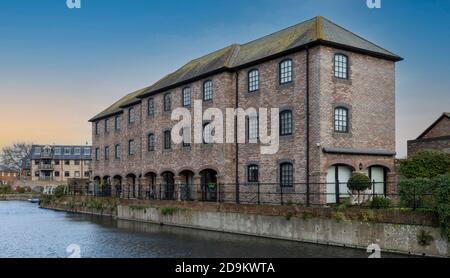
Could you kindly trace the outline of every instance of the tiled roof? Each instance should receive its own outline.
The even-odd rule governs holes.
[[[448,112],[444,112],[437,120],[422,133],[416,140],[420,140],[424,138],[432,129],[446,117],[450,119],[450,113]]]
[[[397,55],[382,48],[364,39],[328,20],[322,17],[317,17],[242,45],[237,44],[233,44],[227,47],[191,61],[183,66],[179,69],[161,79],[153,85],[132,94],[133,97],[141,98],[147,95],[159,92],[200,77],[205,77],[217,71],[224,70],[231,70],[248,65],[255,62],[306,46],[313,43],[321,43],[348,47],[356,51],[360,51],[395,61],[399,61],[403,59]],[[101,113],[94,117],[91,121],[97,120],[120,110],[120,105],[116,103]],[[125,104],[130,95],[118,101]]]

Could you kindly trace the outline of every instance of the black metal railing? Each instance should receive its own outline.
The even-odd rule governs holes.
[[[378,207],[401,208],[409,208],[414,209],[427,208],[423,200],[433,197],[431,193],[420,193],[413,190],[407,193],[399,194],[395,192],[396,184],[381,182],[373,182],[370,189],[358,192],[349,190],[346,183],[297,183],[286,185],[275,183],[257,183],[229,184],[160,184],[148,186],[136,185],[115,185],[107,186],[91,185],[74,190],[69,187],[69,195],[85,195],[101,197],[114,197],[124,199],[179,201],[192,201],[249,204],[262,205],[283,205],[322,206],[358,205]]]

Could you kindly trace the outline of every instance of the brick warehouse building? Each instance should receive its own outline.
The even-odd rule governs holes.
[[[421,151],[432,150],[445,152],[450,154],[450,113],[444,113],[428,128],[415,140],[408,141],[408,155],[413,155]]]
[[[346,183],[353,171],[366,171],[376,183],[375,190],[378,195],[393,191],[395,144],[395,63],[403,59],[379,47],[322,17],[318,17],[242,45],[235,44],[192,61],[148,87],[129,94],[90,120],[93,124],[93,177],[96,182],[111,185],[113,192],[125,198],[145,197],[167,199],[218,200],[248,202],[278,202],[280,198],[285,201],[314,204],[336,203],[347,191]],[[191,107],[195,100],[203,100],[203,110],[213,107],[223,110],[227,108],[276,107],[280,109],[280,149],[275,155],[261,155],[258,144],[170,144],[170,130],[174,124],[171,120],[171,111],[178,107]],[[248,119],[247,137],[254,133],[255,120]]]

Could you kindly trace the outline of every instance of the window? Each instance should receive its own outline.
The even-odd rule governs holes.
[[[64,175],[66,176],[64,177],[70,177],[70,172],[69,171],[65,171]]]
[[[116,144],[118,145],[115,145],[115,158],[116,160],[120,160],[121,158],[121,148],[120,144]]]
[[[79,166],[81,162],[80,160],[75,160],[74,163],[74,165]]]
[[[280,186],[283,187],[293,187],[293,181],[294,183],[293,176],[293,165],[290,163],[284,163],[280,165]]]
[[[118,131],[121,129],[121,116],[116,116],[115,119],[115,130]]]
[[[213,131],[213,125],[209,123],[205,123],[207,124],[204,124],[203,139],[204,144],[209,144],[213,143],[213,137],[212,133]]]
[[[155,138],[154,134],[149,134],[148,137],[148,151],[151,152],[155,151]]]
[[[104,152],[105,152],[104,155],[105,160],[109,160],[109,154],[110,156],[109,150],[109,146],[106,146]]]
[[[65,165],[68,165],[66,166],[70,165],[70,160],[66,160],[64,161]]]
[[[172,94],[168,93],[164,95],[164,111],[167,112],[171,111],[171,95]]]
[[[105,133],[109,133],[109,119],[105,119],[105,125],[104,130],[105,128]]]
[[[85,177],[88,178],[90,177],[90,172],[89,171],[85,171],[84,174]]]
[[[213,85],[212,81],[208,80],[209,81],[205,81],[203,85],[203,101],[209,101],[213,100]]]
[[[99,148],[96,148],[95,151],[95,157],[96,161],[99,161],[100,159],[100,152]]]
[[[85,160],[84,163],[84,165],[89,166],[91,165],[91,161],[89,160]]]
[[[54,165],[60,165],[60,161],[59,160],[55,160],[54,163]]]
[[[342,54],[337,54],[335,55],[334,66],[334,76],[337,78],[344,79],[348,79],[348,57]]]
[[[292,60],[288,59],[290,60],[285,60],[280,63],[279,68],[279,72],[280,84],[284,84],[292,82]]]
[[[168,150],[171,149],[171,131],[169,130],[170,131],[165,131],[164,134],[164,149]]]
[[[348,109],[343,107],[338,107],[335,109],[334,118],[334,128],[335,132],[343,133],[347,133],[348,131]]]
[[[74,174],[75,178],[80,178],[80,172],[79,171],[75,171]]]
[[[150,117],[154,117],[155,113],[155,107],[154,98],[149,98],[148,101],[147,105],[148,107],[148,116]]]
[[[55,147],[54,150],[54,155],[60,156],[62,153],[62,151],[60,147]]]
[[[96,122],[95,125],[95,134],[98,135],[100,134],[99,127],[99,122]]]
[[[128,109],[128,123],[131,124],[135,122],[135,111],[134,107],[132,107]]]
[[[135,154],[135,141],[133,140],[129,140],[128,145],[128,154],[131,156]]]
[[[247,171],[248,182],[259,182],[259,166],[257,165],[249,165]]]
[[[33,152],[37,155],[40,155],[41,153],[41,147],[35,147],[35,151]]]
[[[90,156],[91,154],[91,148],[87,147],[85,147],[84,150],[84,155],[86,156]]]
[[[81,155],[81,148],[80,147],[76,147],[74,150],[74,155],[79,155],[77,156]]]
[[[259,135],[259,120],[257,116],[252,116],[248,118],[247,119],[248,131],[247,135],[248,141],[248,143],[252,144],[256,144],[258,143]]]
[[[40,177],[40,174],[37,170],[35,173],[35,177]]]
[[[190,147],[191,145],[191,130],[189,126],[187,126],[183,128],[183,135],[182,133],[183,139],[183,147]]]
[[[64,155],[71,155],[71,148],[64,148]]]
[[[182,90],[182,99],[183,107],[187,107],[191,105],[191,88],[189,87],[187,87]]]
[[[251,70],[248,74],[248,91],[250,92],[254,92],[259,90],[259,70],[254,69],[256,70]]]
[[[60,172],[59,171],[55,171],[54,176],[56,177],[60,177]]]
[[[292,135],[293,132],[292,127],[292,112],[289,110],[287,110],[280,113],[280,135],[283,136]]]
[[[40,161],[39,160],[35,160],[35,165],[39,165],[40,163]]]

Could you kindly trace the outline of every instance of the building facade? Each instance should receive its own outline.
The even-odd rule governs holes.
[[[19,177],[19,173],[16,171],[3,166],[0,166],[0,185],[5,186],[13,186],[18,179]]]
[[[90,179],[92,172],[91,156],[92,150],[91,146],[75,146],[59,145],[55,146],[45,145],[33,145],[31,152],[30,171],[32,176],[31,178],[32,182],[55,182],[59,184],[66,184],[69,179]]]
[[[450,113],[445,113],[440,117],[415,140],[408,141],[408,155],[413,155],[419,152],[423,151],[432,150],[445,152],[450,154]]]
[[[282,194],[292,202],[315,204],[335,203],[348,192],[346,183],[353,171],[365,171],[378,185],[373,189],[382,195],[395,189],[391,185],[394,168],[395,146],[395,63],[402,58],[363,39],[322,17],[317,17],[307,21],[243,45],[235,44],[190,62],[149,87],[129,94],[91,119],[93,126],[93,176],[97,183],[106,182],[119,197],[130,198],[140,197],[215,201],[219,199],[243,202],[254,202],[258,191],[258,202],[278,202]],[[279,151],[271,155],[261,154],[261,143],[258,139],[259,115],[246,117],[246,143],[208,144],[171,144],[170,132],[176,122],[171,120],[172,110],[183,106],[192,112],[195,100],[201,103],[203,112],[215,107],[224,112],[229,108],[279,108]],[[207,121],[203,121],[207,136],[215,133]]]

